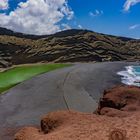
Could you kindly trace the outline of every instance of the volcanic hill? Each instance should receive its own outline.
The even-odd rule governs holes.
[[[139,40],[121,37],[119,37],[108,35],[97,33],[92,31],[84,30],[79,30],[75,29],[63,31],[52,35],[46,35],[40,36],[21,34],[23,33],[17,33],[10,30],[4,28],[0,28],[0,66],[1,68],[8,67],[14,65],[29,63],[44,62],[88,62],[92,61],[98,62],[109,61],[132,60],[136,60],[140,59],[140,42]]]

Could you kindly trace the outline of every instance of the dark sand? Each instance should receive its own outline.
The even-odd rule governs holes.
[[[60,110],[65,110],[70,109],[79,111],[84,112],[94,112],[98,105],[99,99],[101,97],[104,90],[112,87],[121,84],[121,79],[116,73],[121,70],[127,65],[134,64],[127,62],[106,62],[104,63],[98,63],[94,64],[90,63],[75,64],[74,66],[54,71],[35,77],[30,80],[26,81],[10,90],[5,94],[0,96],[0,138],[3,140],[11,140],[14,132],[13,128],[17,128],[21,127],[25,125],[35,125],[39,124],[39,121],[42,115],[46,114],[49,112]],[[8,132],[7,130],[8,127]]]
[[[118,86],[114,88],[108,89],[110,90],[105,90],[103,96],[100,100],[98,108],[95,113],[85,113],[69,111],[59,111],[48,113],[49,114],[43,116],[38,127],[34,126],[35,127],[25,127],[18,131],[15,136],[15,140],[140,140],[140,104],[140,89],[139,87],[131,86],[126,86],[122,85],[124,86]]]

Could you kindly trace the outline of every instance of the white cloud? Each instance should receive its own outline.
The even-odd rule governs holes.
[[[89,12],[89,15],[93,17],[101,16],[103,13],[102,9],[101,11],[100,11],[96,9],[94,12]]]
[[[136,24],[131,26],[130,25],[129,30],[133,30],[139,27],[140,27],[140,24]]]
[[[0,0],[0,10],[4,10],[8,9],[9,6],[8,1],[9,0]]]
[[[79,24],[78,27],[79,29],[83,29],[82,25]]]
[[[15,10],[10,12],[9,15],[4,14],[0,14],[0,18],[1,22],[0,21],[0,26],[4,27],[9,28],[18,32],[20,32],[32,34],[49,34],[54,33],[61,30],[61,26],[59,23],[62,19],[66,18],[68,20],[72,19],[74,13],[69,7],[66,0],[28,0],[25,2],[20,2]]]
[[[129,11],[130,8],[138,3],[140,3],[140,0],[126,0],[125,5],[124,3],[123,10],[125,11]]]
[[[68,30],[72,28],[67,24],[64,23],[62,24],[63,30]]]

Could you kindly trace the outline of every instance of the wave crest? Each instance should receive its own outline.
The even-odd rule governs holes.
[[[126,70],[118,72],[117,74],[121,76],[122,83],[127,84],[125,85],[130,85],[139,86],[140,88],[140,66],[126,66],[125,68]]]

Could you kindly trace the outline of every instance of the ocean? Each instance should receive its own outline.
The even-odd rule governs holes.
[[[132,85],[140,87],[140,66],[127,66],[126,65],[125,70],[118,72],[117,74],[121,76],[121,80],[123,84],[130,85]]]

